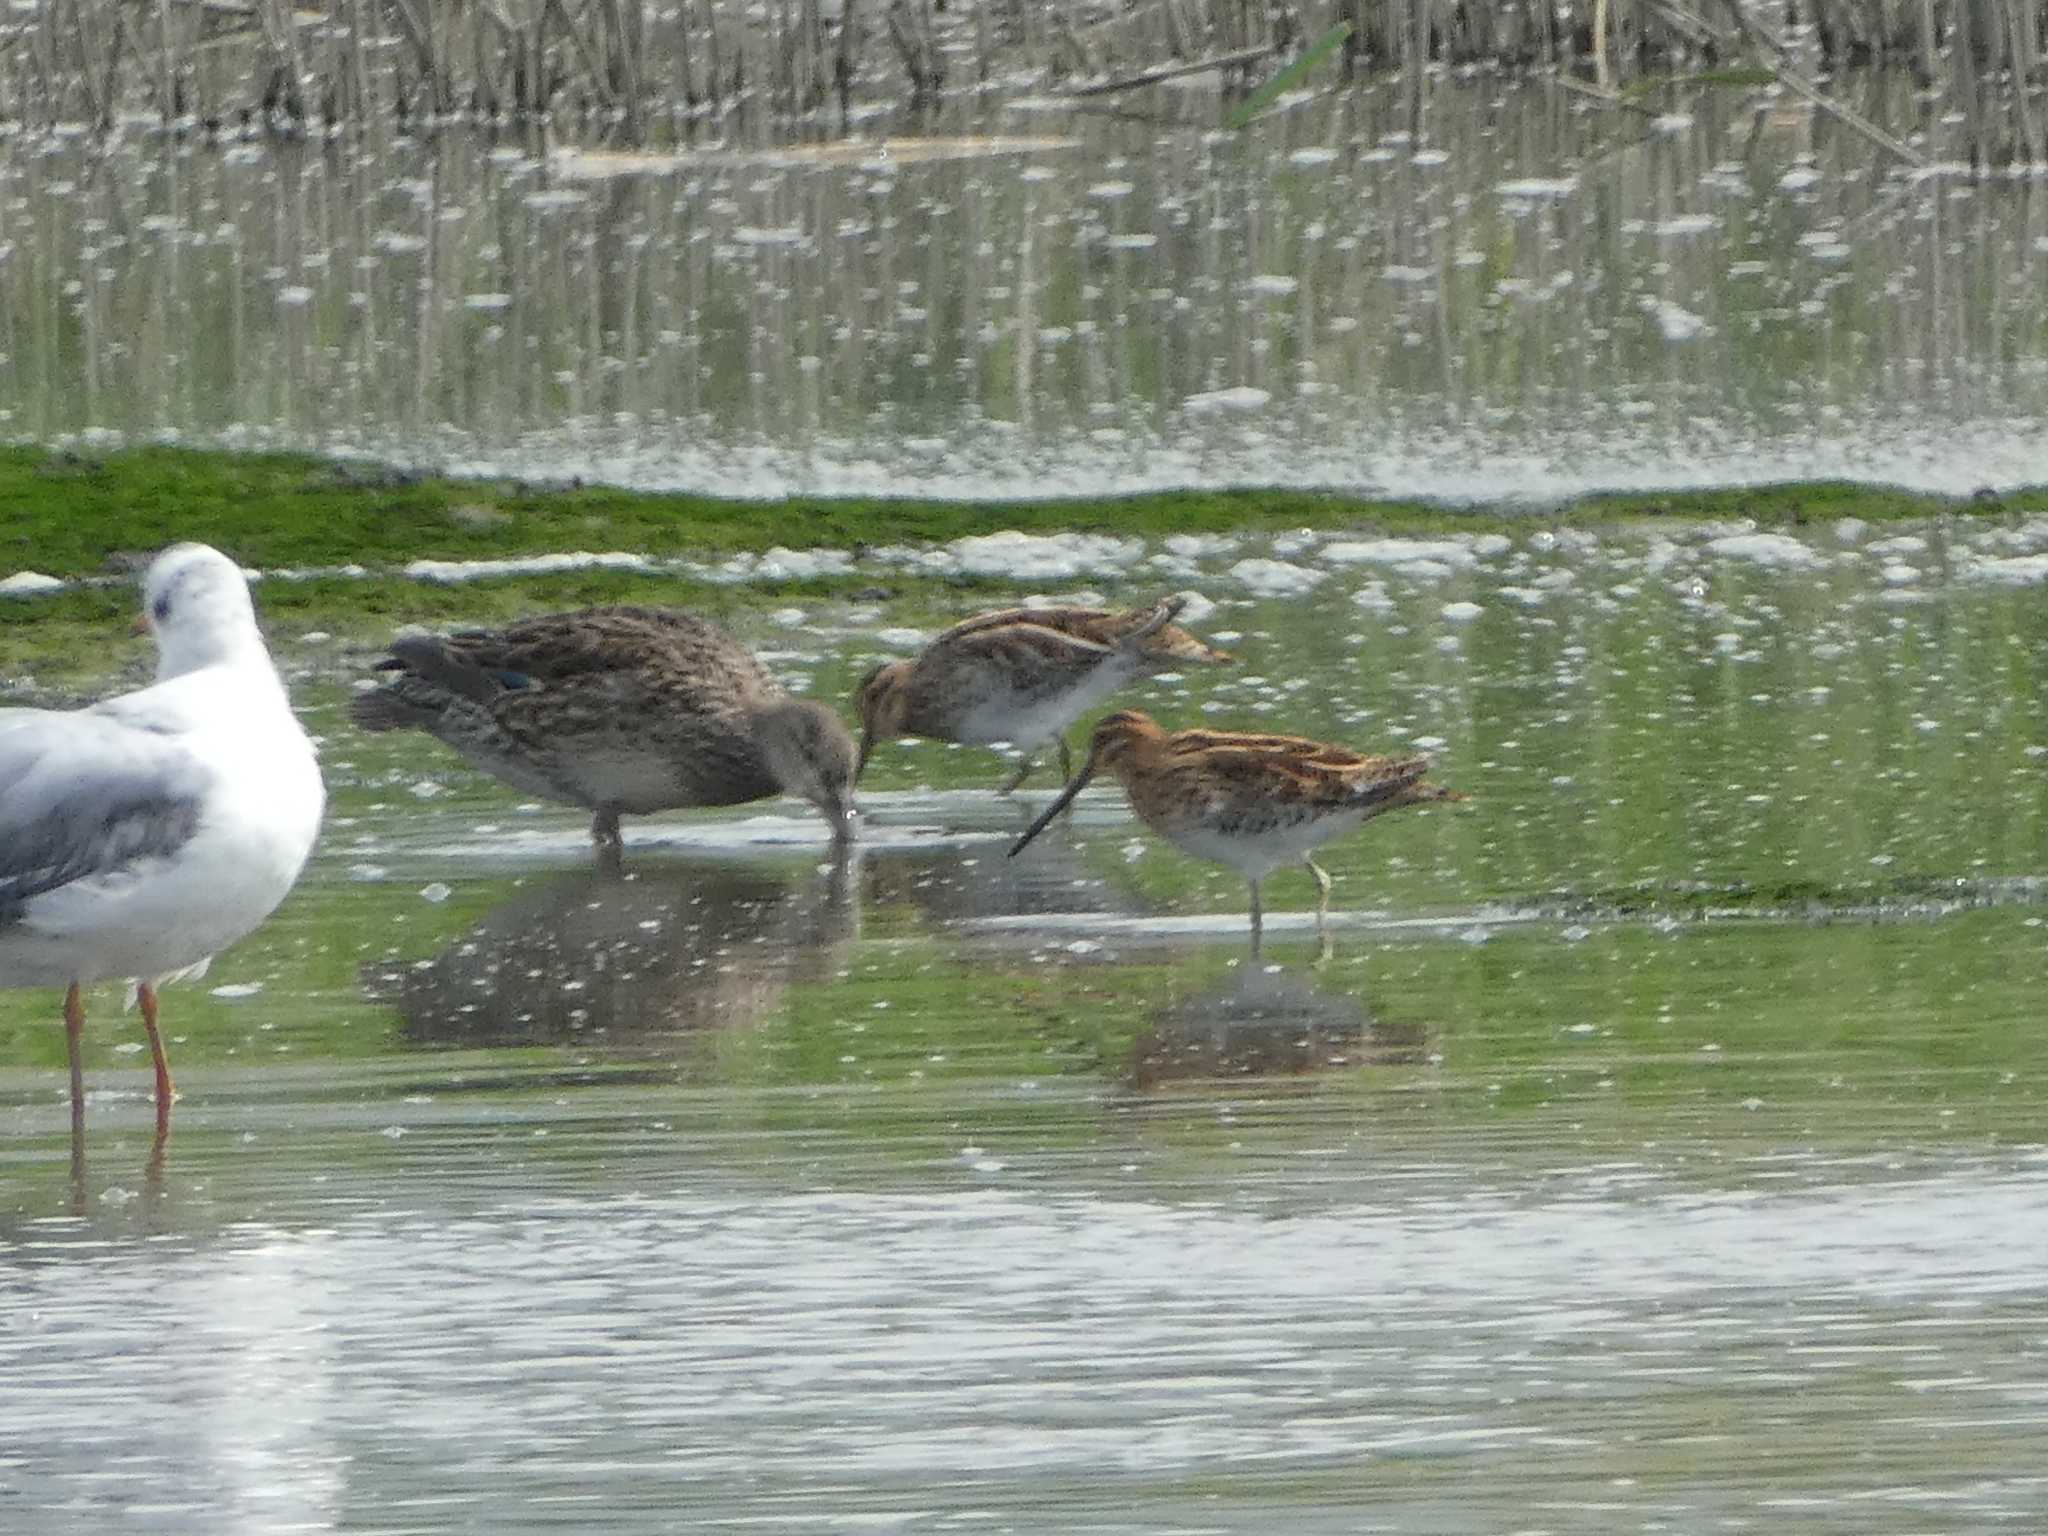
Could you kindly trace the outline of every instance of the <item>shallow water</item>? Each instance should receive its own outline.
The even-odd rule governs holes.
[[[183,1096],[168,1146],[153,1150],[140,1032],[110,988],[92,999],[86,1175],[71,1177],[54,998],[0,997],[0,1529],[480,1531],[865,1528],[1018,1531],[2023,1531],[2048,1523],[2048,1200],[2044,764],[2048,623],[2023,576],[2048,527],[1985,521],[1758,543],[1722,529],[1515,538],[1366,563],[1341,539],[1186,554],[1244,664],[1135,691],[1163,720],[1294,727],[1368,746],[1424,742],[1471,804],[1390,818],[1327,850],[1338,884],[1333,958],[1316,966],[1305,874],[1272,878],[1267,956],[1246,957],[1241,888],[1143,836],[1106,790],[1013,863],[995,753],[892,743],[876,756],[858,855],[837,862],[800,806],[632,823],[624,875],[595,871],[579,817],[521,803],[427,743],[355,736],[341,710],[350,645],[279,638],[335,795],[311,873],[278,918],[164,1007]],[[973,599],[923,596],[737,620],[792,682],[841,698],[892,628],[932,625]],[[1252,597],[1230,569],[1253,558],[1320,575],[1309,597]]]
[[[1784,100],[1741,89],[1677,89],[1623,111],[1543,86],[1474,79],[1435,85],[1418,142],[1401,95],[1385,85],[1302,99],[1245,135],[1220,133],[1214,91],[1164,89],[1107,113],[1000,93],[929,123],[870,121],[865,151],[718,139],[674,159],[552,153],[447,134],[429,143],[302,145],[0,136],[0,435],[88,442],[141,437],[310,447],[552,480],[570,476],[752,496],[831,491],[986,496],[1228,483],[1331,485],[1387,494],[1548,500],[1588,489],[1837,476],[1959,492],[2047,480],[2048,339],[2041,310],[2048,214],[2039,182],[1893,174],[1866,144]],[[1857,103],[1939,160],[1947,128],[1903,82],[1877,82]]]

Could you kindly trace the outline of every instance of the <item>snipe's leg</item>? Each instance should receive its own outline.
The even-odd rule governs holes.
[[[604,808],[595,813],[591,829],[597,866],[604,874],[617,874],[622,870],[623,840],[620,828],[620,813],[614,808]]]
[[[1326,961],[1332,956],[1333,948],[1328,926],[1329,903],[1333,880],[1313,859],[1312,855],[1304,855],[1303,862],[1317,881],[1319,891],[1316,918],[1317,930],[1319,941],[1318,961]]]
[[[82,1034],[84,1019],[80,986],[75,982],[68,988],[64,1003],[70,1086],[71,1114],[71,1151],[73,1180],[82,1180],[84,1173],[84,1095],[82,1071]]]
[[[1262,938],[1262,907],[1259,880],[1251,880],[1249,884],[1250,888],[1250,918],[1251,954],[1255,958],[1260,954]]]
[[[1014,774],[1001,786],[999,793],[1006,796],[1013,794],[1035,768],[1035,757],[1028,753],[1023,758]]]
[[[158,1132],[160,1136],[167,1132],[174,1090],[163,1042],[158,1026],[158,999],[154,986],[143,982],[138,989],[138,1000],[146,1033],[150,1047],[155,1074],[155,1096]]]

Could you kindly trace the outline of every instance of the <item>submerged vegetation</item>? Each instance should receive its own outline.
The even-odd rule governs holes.
[[[914,130],[877,118],[850,140],[770,145],[740,122],[685,150],[629,152],[479,133],[206,144],[147,135],[0,134],[0,435],[98,454],[117,442],[296,450],[554,483],[570,479],[748,498],[786,493],[1022,499],[1235,484],[1346,487],[1370,496],[1551,501],[1597,489],[1844,477],[1958,494],[2048,481],[2037,424],[2048,412],[2048,195],[2028,179],[1976,190],[1952,175],[1874,176],[1867,146],[1826,115],[1713,87],[1618,112],[1569,92],[1461,73],[1428,97],[1423,143],[1408,139],[1398,88],[1387,82],[1288,103],[1243,136],[1218,130],[1213,94],[1179,91],[1141,111],[1092,112],[977,96]],[[1905,76],[1891,71],[1861,107],[1896,124],[1920,108]]]

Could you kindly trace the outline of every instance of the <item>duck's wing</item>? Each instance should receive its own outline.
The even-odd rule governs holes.
[[[497,630],[469,630],[447,636],[409,635],[396,640],[377,670],[394,672],[488,708],[525,706],[539,693],[570,694],[591,689],[608,697],[661,697],[675,707],[698,712],[716,711],[748,696],[777,691],[772,675],[745,647],[719,627],[675,610],[617,607],[533,617]]]
[[[444,650],[470,666],[519,674],[537,683],[558,682],[589,672],[631,671],[651,667],[715,668],[767,678],[767,672],[745,647],[720,627],[681,611],[621,606],[531,617],[497,630],[466,630],[444,638]]]
[[[197,830],[212,775],[171,733],[140,728],[100,710],[59,711],[0,709],[0,926],[21,919],[31,899],[82,880],[117,872],[141,860],[175,853]]]

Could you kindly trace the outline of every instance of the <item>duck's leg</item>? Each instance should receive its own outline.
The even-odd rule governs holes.
[[[1012,795],[1036,767],[1034,755],[1027,753],[1021,760],[1015,773],[1001,787],[999,793],[1005,796]]]
[[[64,1004],[70,1085],[74,1172],[82,1172],[84,1120],[84,1095],[82,1071],[82,1034],[84,1019],[80,986],[74,981],[67,991]]]
[[[1255,959],[1260,954],[1262,937],[1262,907],[1259,880],[1252,878],[1249,882],[1250,892],[1250,918],[1251,954]]]
[[[167,1131],[174,1092],[172,1080],[158,1023],[158,998],[154,986],[146,982],[138,986],[138,1001],[151,1052],[155,1075],[155,1088],[158,1131],[160,1135]]]
[[[616,874],[622,870],[623,840],[620,825],[620,813],[616,808],[606,807],[598,810],[594,817],[591,829],[597,866],[603,873]]]
[[[1304,855],[1303,862],[1318,883],[1318,898],[1316,920],[1319,943],[1319,961],[1327,961],[1332,955],[1332,943],[1328,928],[1328,916],[1332,879],[1314,860],[1312,855]]]

